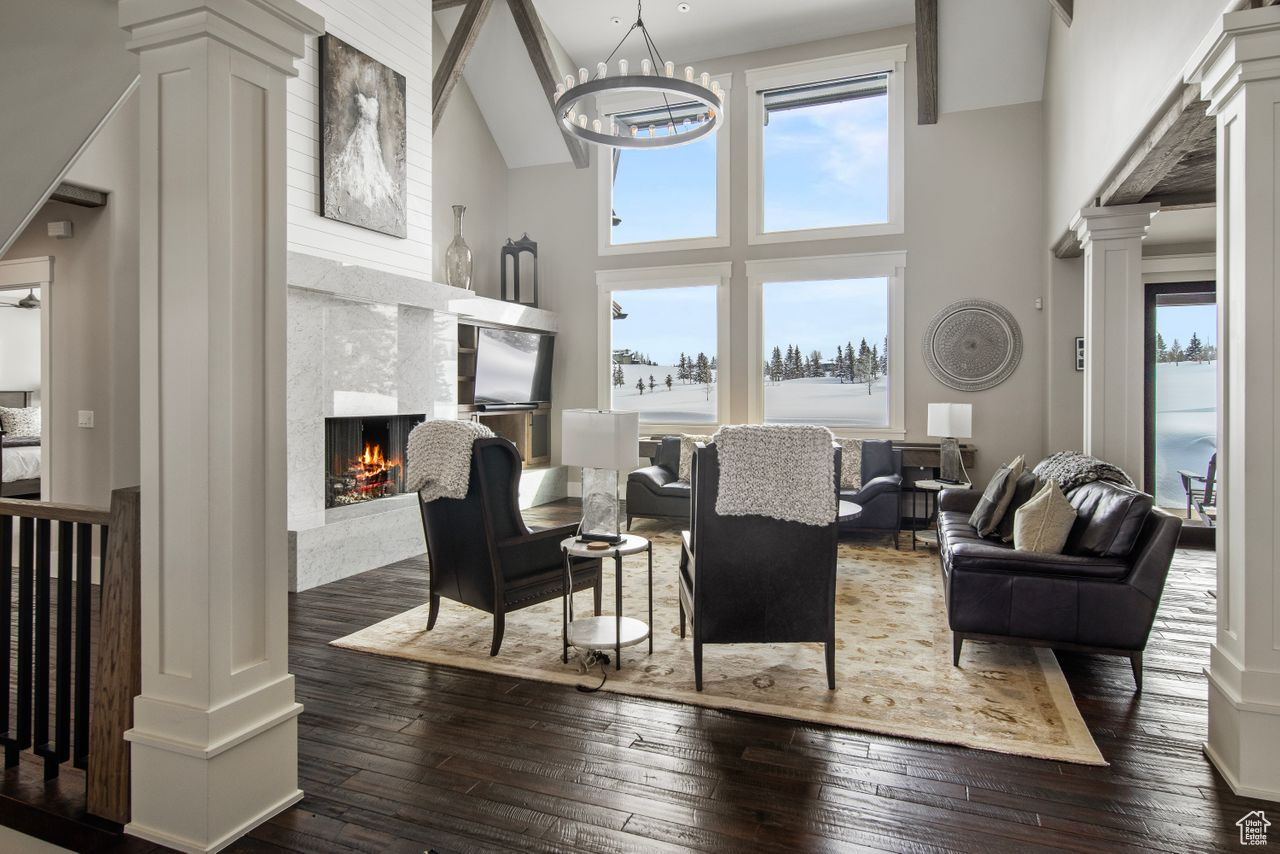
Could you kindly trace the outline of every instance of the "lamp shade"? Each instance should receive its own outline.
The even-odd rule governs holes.
[[[972,404],[930,403],[928,407],[928,435],[933,437],[948,438],[972,438]]]
[[[562,420],[561,458],[564,465],[615,470],[630,469],[634,467],[639,456],[639,412],[583,410],[564,410]]]

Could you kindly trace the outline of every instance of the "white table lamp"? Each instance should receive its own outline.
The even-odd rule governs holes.
[[[633,468],[638,460],[639,412],[583,410],[565,410],[562,417],[561,459],[564,465],[582,466],[582,491],[583,517],[579,532],[580,538],[617,543],[623,540],[618,487],[618,471]]]
[[[960,452],[958,439],[972,437],[972,405],[951,403],[929,403],[928,408],[928,436],[941,438],[940,470],[938,481],[950,483],[960,483],[966,480]]]

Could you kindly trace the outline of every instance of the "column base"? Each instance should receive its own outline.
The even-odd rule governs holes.
[[[1240,796],[1280,802],[1280,704],[1252,702],[1241,699],[1227,682],[1207,671],[1209,689],[1208,696],[1208,738],[1203,747],[1205,755],[1235,793]]]
[[[204,747],[135,729],[126,734],[131,743],[132,787],[131,822],[125,826],[125,833],[187,853],[220,851],[258,825],[302,799],[303,793],[297,785],[297,717],[303,707],[296,704],[270,720],[262,722],[246,733],[217,745]]]

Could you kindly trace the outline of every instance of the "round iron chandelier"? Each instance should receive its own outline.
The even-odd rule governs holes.
[[[673,62],[664,60],[642,19],[642,0],[637,1],[637,19],[608,57],[597,65],[594,78],[586,68],[579,68],[577,76],[569,75],[556,87],[555,114],[564,131],[588,142],[611,147],[634,148],[667,148],[690,143],[713,132],[721,125],[725,91],[705,72],[697,74],[692,66],[686,66],[680,75]],[[620,123],[615,116],[592,117],[578,108],[587,96],[619,92],[647,92],[661,98],[662,105],[645,112],[651,120],[646,123]],[[610,62],[630,36],[638,30],[648,56],[641,61],[639,73],[634,73],[626,59],[618,60],[616,74],[610,75]],[[687,108],[690,104],[698,105],[692,110]]]

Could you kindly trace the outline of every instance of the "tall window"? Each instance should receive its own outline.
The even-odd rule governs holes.
[[[875,75],[763,91],[763,173],[762,226],[765,233],[862,225],[888,222],[888,74]]]
[[[1210,461],[1218,446],[1217,425],[1218,359],[1216,289],[1213,283],[1147,285],[1147,376],[1148,388],[1146,486],[1160,506],[1185,513],[1188,500],[1186,488],[1203,489]],[[1199,518],[1194,509],[1189,518]]]
[[[892,372],[898,369],[889,358],[889,281],[883,278],[841,280],[768,282],[763,285],[763,335],[762,344],[763,420],[767,423],[813,423],[836,427],[888,428],[891,420],[890,389]]]
[[[749,239],[754,243],[902,233],[904,137],[901,73],[905,63],[905,48],[899,47],[747,72],[750,101]]]
[[[713,237],[717,234],[716,155],[716,135],[729,132],[722,127],[717,133],[674,148],[646,149],[614,148],[612,152],[614,170],[611,212],[611,244],[617,245]],[[664,125],[670,120],[665,111],[638,113],[615,117],[623,133],[628,127],[652,128],[658,136],[668,135]],[[691,107],[676,106],[674,112],[676,121],[680,122]]]
[[[618,291],[612,293],[612,342],[609,363],[612,408],[640,412],[642,423],[671,425],[716,423],[720,373],[717,342],[717,286],[697,286]]]
[[[673,148],[644,149],[620,148],[602,151],[599,160],[599,253],[610,254],[728,246],[729,240],[728,179],[729,130],[727,119],[715,133]],[[671,124],[679,125],[706,113],[707,107],[699,103],[652,104],[647,95],[617,95],[598,105],[600,112],[612,120],[624,136],[634,128],[642,137],[667,135]],[[727,94],[731,74],[715,77]]]

